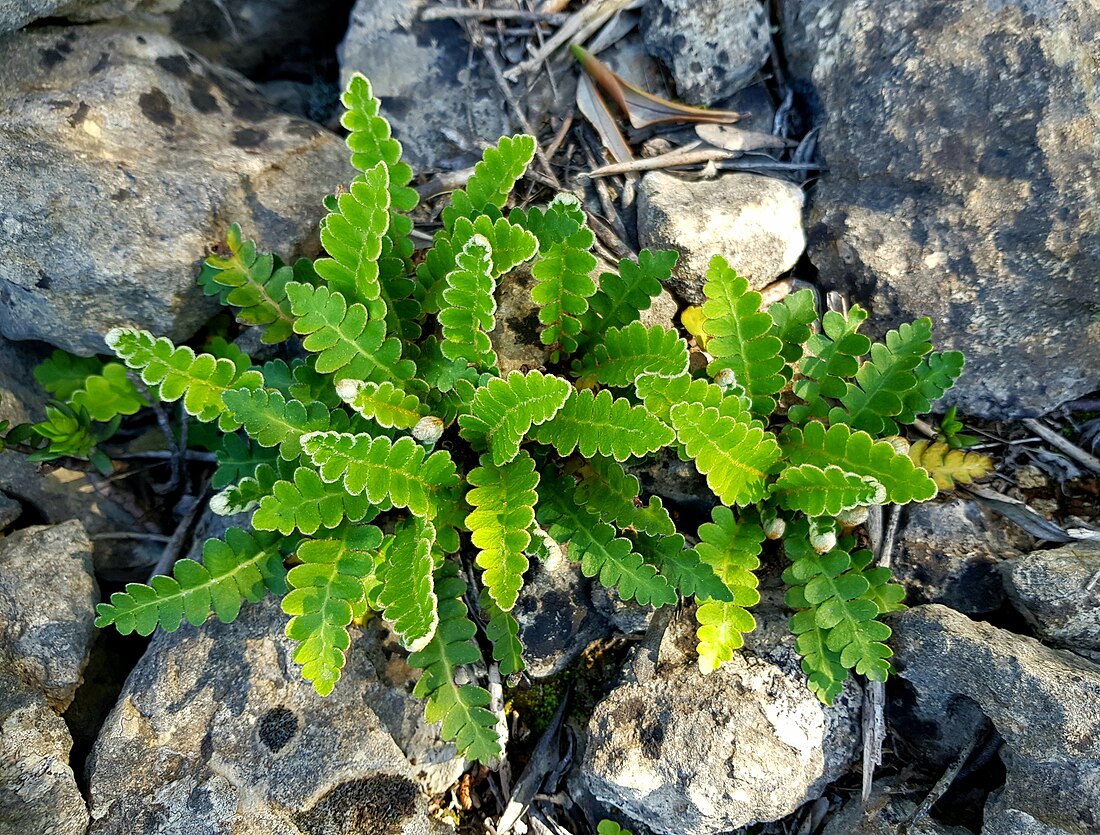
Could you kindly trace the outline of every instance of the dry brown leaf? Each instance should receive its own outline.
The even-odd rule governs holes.
[[[617,122],[592,82],[587,75],[582,75],[579,80],[577,91],[577,107],[593,126],[599,135],[602,142],[616,162],[625,163],[634,159],[631,150],[619,130]]]
[[[797,143],[776,135],[760,131],[752,131],[721,124],[701,124],[696,126],[695,131],[700,138],[708,143],[724,150],[745,152],[758,150],[794,147]]]

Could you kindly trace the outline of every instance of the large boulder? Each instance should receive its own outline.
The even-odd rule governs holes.
[[[1072,653],[1048,648],[1035,640],[976,621],[941,605],[926,605],[892,616],[897,670],[912,686],[927,715],[947,715],[958,700],[975,702],[1005,740],[1000,755],[1007,773],[1004,786],[989,797],[984,814],[983,835],[1082,835],[1100,826],[1100,668]]]
[[[939,344],[965,351],[969,369],[949,399],[973,416],[1005,418],[1040,414],[1100,386],[1100,248],[1093,212],[1100,201],[1100,98],[1095,77],[1100,54],[1100,7],[1092,0],[1004,0],[977,4],[966,0],[789,0],[781,4],[784,41],[791,70],[815,106],[822,125],[820,140],[827,169],[815,192],[808,223],[809,253],[826,286],[843,288],[871,304],[872,320],[886,325],[929,314],[936,324]]]
[[[171,11],[178,7],[182,0],[5,0],[0,5],[0,34],[18,29],[38,19],[48,17],[65,18],[76,21],[89,21],[123,17],[132,12],[155,13]]]
[[[68,758],[73,743],[63,719],[49,707],[44,696],[17,678],[0,670],[0,833],[46,833],[50,835],[84,835],[88,825],[88,810],[76,784]]]
[[[105,26],[30,29],[0,38],[0,236],[0,332],[11,339],[40,339],[82,355],[105,351],[103,336],[113,326],[139,326],[178,340],[188,338],[217,308],[216,300],[205,298],[195,281],[203,254],[222,239],[229,222],[237,221],[262,249],[274,249],[288,256],[316,247],[316,223],[322,214],[321,199],[351,173],[341,140],[310,122],[275,112],[246,81],[228,71],[217,70],[162,34]]]
[[[158,633],[130,677],[93,750],[88,765],[93,835],[164,834],[182,832],[254,835],[355,835],[366,832],[399,835],[443,835],[450,830],[428,818],[426,801],[412,767],[373,708],[389,699],[389,691],[356,634],[341,681],[329,697],[320,697],[302,677],[292,659],[293,645],[283,634],[285,620],[274,598],[244,607],[237,621],[226,626],[212,619],[198,629],[185,627],[172,634]]]
[[[819,796],[825,785],[846,773],[859,743],[859,687],[850,682],[832,708],[822,705],[808,689],[785,624],[786,618],[777,608],[756,612],[760,625],[750,647],[714,673],[703,676],[696,665],[694,619],[690,611],[675,617],[661,645],[655,674],[620,684],[597,706],[589,723],[587,748],[581,770],[582,784],[594,797],[664,835],[717,835],[757,821],[777,820]],[[637,650],[632,663],[637,672],[644,647]]]
[[[0,661],[36,690],[43,692],[52,706],[59,711],[69,706],[82,679],[94,636],[95,606],[99,599],[98,587],[92,572],[92,546],[80,521],[73,520],[57,526],[40,526],[22,529],[0,540]]]

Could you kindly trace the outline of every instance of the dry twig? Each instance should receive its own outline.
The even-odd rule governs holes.
[[[1058,433],[1051,429],[1043,423],[1035,419],[1025,419],[1021,422],[1032,431],[1043,439],[1083,465],[1095,473],[1100,474],[1100,459],[1092,455],[1069,441]]]

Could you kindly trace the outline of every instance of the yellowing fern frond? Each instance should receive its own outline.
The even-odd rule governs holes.
[[[926,470],[941,490],[951,490],[959,483],[968,484],[989,474],[995,468],[992,459],[988,456],[978,453],[961,450],[952,450],[947,444],[940,442],[931,443],[925,439],[913,444],[910,448],[909,455],[914,464]]]

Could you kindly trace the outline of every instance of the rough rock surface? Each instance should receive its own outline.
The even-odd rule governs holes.
[[[652,0],[643,7],[642,30],[647,50],[669,66],[681,99],[693,104],[710,105],[735,93],[748,82],[767,60],[770,48],[770,25],[765,5],[758,0]]]
[[[368,655],[353,644],[343,677],[330,697],[322,698],[300,677],[289,642],[282,634],[284,619],[273,597],[245,607],[236,622],[226,626],[211,620],[198,630],[185,627],[172,635],[158,633],[127,683],[94,748],[88,767],[93,835],[122,835],[134,832],[256,835],[348,835],[365,832],[393,835],[442,835],[447,829],[427,819],[425,801],[408,761],[370,706],[379,701],[382,688]]]
[[[913,505],[906,509],[907,516],[899,531],[893,565],[895,578],[906,586],[909,604],[940,603],[969,614],[987,613],[998,609],[1004,601],[1004,587],[998,568],[1001,561],[1017,554],[1007,536],[988,512],[975,502],[954,499],[946,502]]]
[[[68,759],[72,741],[64,721],[47,704],[44,696],[34,691],[17,678],[0,671],[0,833],[44,833],[48,835],[84,835],[88,825],[88,810],[76,784]]]
[[[1006,741],[999,754],[1008,772],[1004,787],[990,796],[985,809],[983,835],[1080,835],[1100,828],[1100,667],[1072,653],[1047,648],[1037,641],[970,619],[944,606],[919,606],[890,618],[895,634],[896,666],[930,714],[948,710],[952,702],[963,697],[977,703]]]
[[[535,282],[527,265],[523,265],[502,278],[497,297],[497,308],[495,314],[495,326],[490,336],[502,375],[506,375],[514,370],[524,372],[542,366],[547,358],[547,350],[540,340],[541,325],[538,318],[539,308],[534,302],[530,294]]]
[[[18,29],[35,20],[46,17],[59,17],[82,22],[122,17],[135,10],[146,12],[159,12],[170,11],[179,5],[180,0],[5,0],[0,5],[0,34]]]
[[[261,246],[290,256],[313,246],[323,197],[350,174],[342,142],[312,123],[275,112],[243,79],[212,68],[164,35],[106,26],[29,29],[0,38],[0,103],[0,330],[10,339],[40,339],[81,354],[104,351],[103,334],[114,325],[140,326],[178,340],[189,337],[216,308],[216,299],[205,298],[196,283],[197,268],[208,247],[222,240],[228,223],[237,221]]]
[[[793,76],[804,81],[824,123],[820,139],[828,171],[817,186],[808,223],[810,256],[826,286],[839,286],[870,302],[874,316],[883,326],[929,314],[937,327],[937,342],[966,352],[968,370],[949,398],[969,415],[999,419],[1044,413],[1062,402],[1100,388],[1100,322],[1093,320],[1100,301],[1100,244],[1093,213],[1100,200],[1100,181],[1093,175],[1100,155],[1100,112],[1095,85],[1100,42],[1100,7],[1092,0],[910,0],[800,0],[781,4],[785,47]]]
[[[1041,637],[1057,645],[1073,649],[1100,650],[1100,584],[1095,580],[1100,572],[1100,543],[1079,542],[1050,550],[1033,552],[1009,561],[1002,566],[1007,592],[1014,606],[1037,627]]]
[[[816,797],[827,783],[845,773],[859,742],[859,688],[851,684],[829,709],[809,693],[788,636],[782,635],[784,616],[777,611],[759,615],[763,625],[752,650],[737,654],[731,662],[709,676],[700,675],[695,662],[694,616],[688,611],[674,619],[662,643],[655,676],[645,675],[639,648],[632,664],[640,679],[621,684],[594,710],[580,779],[593,795],[659,833],[670,835],[714,835],[754,822],[776,820]]]
[[[702,302],[707,268],[713,255],[721,255],[756,289],[760,289],[794,266],[806,246],[802,223],[803,192],[796,186],[783,180],[744,173],[728,173],[711,180],[690,182],[664,172],[649,172],[641,181],[638,204],[638,231],[640,244],[651,249],[677,249],[681,254],[669,283],[671,290],[693,305]]]
[[[534,679],[547,678],[561,671],[593,641],[610,634],[610,626],[589,603],[589,581],[582,575],[578,564],[558,558],[537,563],[522,589],[513,613],[520,626],[520,639],[524,646],[524,657],[527,664],[526,673]]]
[[[0,531],[4,530],[9,526],[18,520],[22,513],[22,507],[19,502],[13,499],[6,494],[0,491]]]
[[[0,540],[0,665],[6,665],[30,686],[44,693],[52,706],[60,711],[67,707],[81,681],[94,636],[95,606],[100,597],[92,571],[92,545],[80,522],[74,520],[60,525],[24,528]]]
[[[490,143],[516,130],[490,69],[480,55],[469,61],[469,44],[456,21],[419,21],[420,10],[433,4],[426,0],[358,0],[353,10],[345,39],[339,50],[342,84],[346,84],[352,73],[361,72],[369,78],[410,164],[418,172],[428,168],[462,168],[473,164],[482,157],[478,140]],[[527,104],[538,112],[534,101]]]

